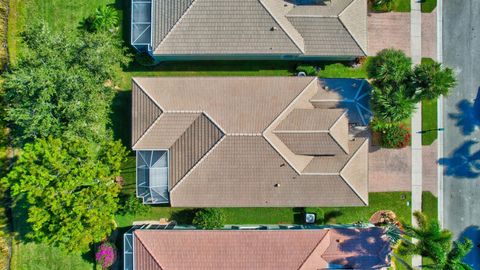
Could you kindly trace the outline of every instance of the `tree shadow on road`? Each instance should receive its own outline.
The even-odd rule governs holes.
[[[468,264],[472,267],[477,270],[480,270],[480,227],[478,226],[468,226],[462,233],[459,238],[459,240],[461,240],[465,238],[467,238],[473,241],[474,246],[472,249],[464,259],[464,262]]]
[[[470,139],[453,151],[449,157],[444,157],[439,160],[439,164],[445,167],[444,170],[445,175],[457,177],[462,178],[475,178],[480,176],[480,150],[472,153],[471,147],[478,143]]]
[[[480,87],[478,88],[476,97],[472,102],[466,99],[461,100],[457,105],[458,113],[448,113],[449,118],[453,119],[457,121],[456,126],[459,127],[463,135],[469,135],[473,133],[480,125]]]

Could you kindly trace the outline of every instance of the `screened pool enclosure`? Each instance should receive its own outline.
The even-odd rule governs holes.
[[[152,0],[132,0],[131,14],[132,18],[131,23],[131,43],[137,50],[142,51],[151,51],[151,44],[152,22]]]
[[[168,187],[168,151],[152,150],[154,151],[137,151],[136,155],[137,165],[137,196],[142,198],[144,204],[156,204],[167,203],[169,202]]]

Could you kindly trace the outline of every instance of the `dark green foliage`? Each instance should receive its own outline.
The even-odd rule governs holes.
[[[317,76],[318,73],[315,67],[310,65],[298,65],[296,69],[297,72],[303,72],[308,76]]]
[[[213,229],[220,229],[224,227],[225,223],[225,216],[222,210],[217,208],[204,208],[206,209],[201,209],[196,212],[192,224],[202,229],[212,230]]]
[[[81,24],[81,27],[90,32],[95,32],[108,31],[113,32],[118,25],[119,19],[118,12],[114,8],[107,6],[103,6],[96,9],[94,14],[85,19]]]
[[[373,6],[375,10],[390,11],[392,11],[394,0],[374,0],[373,2]]]
[[[452,234],[450,231],[442,229],[437,219],[427,219],[425,215],[419,212],[415,212],[414,214],[417,221],[418,227],[409,226],[405,226],[405,234],[410,237],[418,240],[415,244],[409,241],[403,240],[399,249],[400,254],[405,255],[420,255],[429,258],[438,266],[443,266],[446,264],[448,255],[447,255],[451,248]],[[441,267],[436,269],[442,269]]]
[[[451,250],[447,255],[447,260],[445,264],[442,269],[447,270],[473,270],[473,268],[467,264],[463,262],[466,255],[470,252],[473,247],[473,242],[469,239],[466,238],[462,241],[455,241]]]
[[[3,87],[5,91],[5,100],[7,105],[5,119],[10,122],[15,142],[20,145],[38,138],[45,138],[50,135],[56,137],[80,137],[89,141],[100,142],[111,137],[108,127],[110,107],[115,92],[112,86],[119,65],[128,63],[128,58],[124,56],[125,49],[121,45],[119,40],[106,33],[88,33],[78,36],[74,33],[64,33],[60,34],[52,33],[44,24],[26,29],[22,36],[28,51],[13,69],[4,75]]]
[[[416,100],[432,100],[437,98],[441,95],[448,95],[450,89],[454,87],[456,83],[456,79],[453,70],[449,68],[442,68],[440,63],[432,61],[427,61],[417,65],[414,69],[414,81],[417,91],[416,96]]]
[[[395,86],[404,85],[408,83],[412,73],[412,63],[410,58],[405,55],[402,51],[393,49],[385,49],[381,51],[367,63],[367,69],[368,77],[373,80],[374,85],[382,88],[385,86]]]
[[[410,117],[413,113],[415,106],[414,102],[406,93],[408,90],[401,85],[397,86],[385,86],[382,88],[374,87],[371,100],[371,107],[374,112],[375,117],[380,121],[388,123],[392,123],[399,122]]]
[[[402,148],[408,146],[410,142],[411,137],[410,133],[408,129],[400,125],[393,125],[386,128],[382,131],[382,135],[381,139],[382,147],[389,148]]]
[[[20,200],[24,200],[28,210],[27,222],[31,225],[31,230],[26,236],[33,240],[60,247],[68,251],[83,252],[88,251],[91,244],[102,240],[115,228],[113,218],[117,208],[120,186],[113,181],[120,173],[120,168],[126,157],[126,149],[118,142],[107,142],[100,145],[86,142],[78,139],[55,139],[50,137],[46,139],[38,139],[31,143],[26,144],[18,160],[3,182],[10,184],[13,196]]]
[[[131,194],[126,200],[122,206],[120,210],[120,214],[125,215],[138,215],[140,216],[148,213],[150,209],[148,206],[143,204],[140,199],[135,196],[135,194]]]

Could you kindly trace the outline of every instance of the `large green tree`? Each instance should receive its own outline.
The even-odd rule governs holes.
[[[430,100],[438,98],[441,95],[448,95],[449,91],[454,87],[456,83],[456,79],[453,70],[447,67],[446,68],[442,68],[441,64],[434,61],[424,61],[419,65],[414,68],[414,81],[416,89],[416,99],[421,100],[425,99]]]
[[[28,222],[32,229],[26,236],[33,240],[61,247],[69,251],[86,252],[91,244],[103,240],[114,228],[113,216],[117,209],[119,187],[114,178],[120,174],[120,167],[126,156],[126,150],[120,143],[111,141],[99,145],[76,139],[57,139],[50,137],[45,139],[38,139],[31,143],[26,144],[21,154],[4,181],[11,185],[12,195],[18,199],[18,203],[26,204],[28,211]]]
[[[45,25],[37,25],[26,30],[22,35],[26,49],[19,61],[11,70],[4,75],[3,86],[5,91],[4,96],[7,105],[5,118],[11,125],[14,137],[20,145],[38,138],[44,138],[50,135],[57,137],[63,136],[70,137],[80,137],[90,141],[101,142],[110,136],[108,129],[110,108],[115,92],[113,87],[120,65],[129,63],[119,38],[110,33],[85,33],[78,35],[74,32],[60,34],[51,32]]]

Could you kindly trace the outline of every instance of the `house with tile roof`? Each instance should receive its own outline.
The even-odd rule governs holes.
[[[345,110],[338,107],[338,97],[332,98],[316,77],[144,77],[133,78],[132,107],[132,147],[137,156],[137,195],[147,204],[167,203],[175,207],[273,207],[336,206],[363,206],[368,204],[368,142],[366,138],[354,137],[349,131],[349,120]]]
[[[390,265],[390,256],[391,248],[382,228],[353,228],[282,230],[177,230],[149,230],[139,229],[134,231],[131,238],[125,240],[129,248],[128,253],[125,257],[125,269],[134,270],[207,269],[211,270],[220,269],[242,270],[247,269],[282,270],[353,269],[387,269]]]
[[[147,51],[153,56],[161,60],[268,59],[291,59],[304,60],[327,59],[346,60],[367,55],[367,0],[196,0],[132,0],[132,21],[131,44],[139,50]]]

